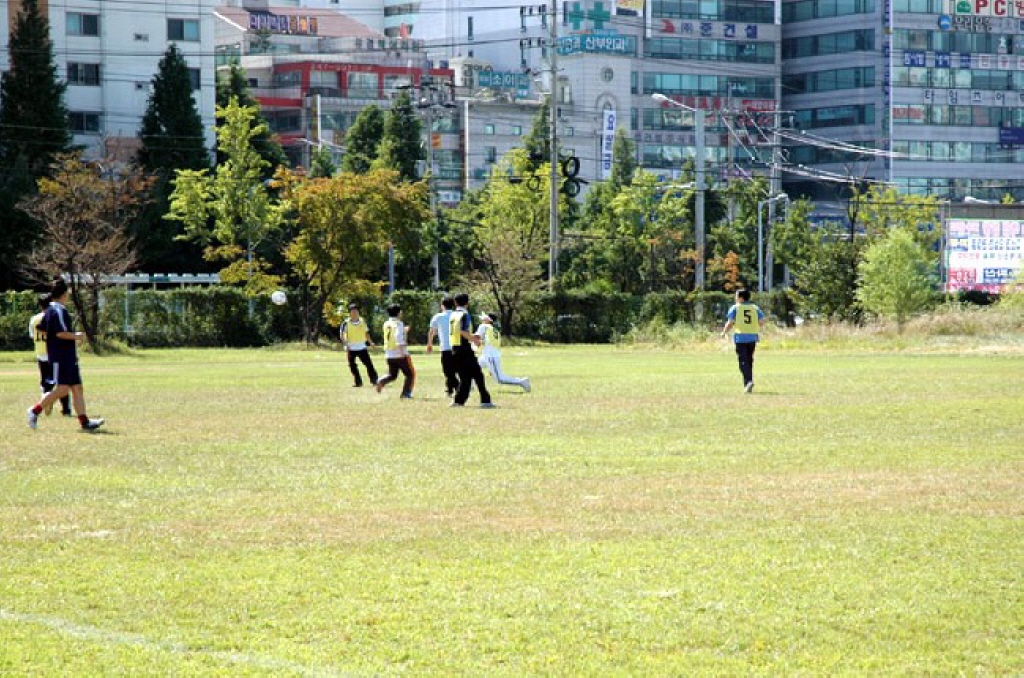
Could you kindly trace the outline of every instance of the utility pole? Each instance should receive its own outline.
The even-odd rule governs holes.
[[[550,141],[550,206],[549,229],[549,289],[553,290],[557,273],[559,222],[559,196],[558,169],[560,156],[558,147],[557,126],[558,114],[557,97],[558,81],[557,59],[558,41],[557,18],[557,2],[551,0],[549,7],[549,39],[550,91],[549,95]]]
[[[706,189],[705,172],[705,118],[707,111],[703,109],[695,108],[669,98],[661,93],[655,93],[651,95],[654,100],[681,108],[694,113],[694,123],[695,137],[694,141],[695,159],[695,213],[694,218],[696,259],[695,264],[695,290],[699,292],[705,291],[705,193]]]

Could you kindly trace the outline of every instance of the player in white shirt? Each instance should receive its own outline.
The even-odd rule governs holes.
[[[454,299],[446,296],[441,302],[442,310],[433,316],[430,322],[426,349],[427,353],[431,353],[433,349],[433,339],[437,335],[441,351],[441,363],[446,382],[446,391],[449,396],[454,396],[459,387],[458,373],[451,345],[450,320],[452,312],[455,307]]]
[[[479,362],[481,367],[485,368],[498,383],[502,384],[519,386],[526,392],[530,392],[531,387],[529,378],[523,378],[511,377],[503,373],[501,367],[501,353],[500,349],[501,341],[500,332],[493,325],[495,318],[494,314],[488,313],[483,313],[479,316],[480,322],[475,334],[481,338],[480,345]]]

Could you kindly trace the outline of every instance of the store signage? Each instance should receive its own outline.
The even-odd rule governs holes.
[[[589,53],[632,56],[636,54],[636,36],[616,35],[573,35],[566,37],[561,37],[558,41],[558,54],[563,55],[582,53]]]
[[[948,0],[949,13],[955,15],[967,15],[997,17],[1024,17],[1024,0]]]
[[[317,35],[318,31],[318,18],[313,16],[284,16],[262,11],[254,11],[249,13],[249,30],[267,30],[273,33]]]

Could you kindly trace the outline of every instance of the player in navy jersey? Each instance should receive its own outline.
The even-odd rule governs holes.
[[[84,392],[77,357],[77,343],[85,339],[84,333],[74,331],[73,321],[65,306],[69,291],[64,279],[58,279],[54,282],[51,294],[52,301],[45,312],[42,324],[46,335],[47,356],[52,370],[52,377],[55,387],[43,397],[41,401],[27,411],[29,427],[37,428],[39,415],[46,407],[52,407],[53,403],[70,392],[73,406],[82,430],[93,431],[103,425],[104,419],[90,419],[86,414]]]

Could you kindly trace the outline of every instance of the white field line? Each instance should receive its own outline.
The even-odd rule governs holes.
[[[10,622],[43,626],[62,634],[82,640],[108,645],[120,645],[135,646],[145,650],[184,655],[207,656],[225,663],[249,666],[272,671],[289,671],[308,676],[332,676],[339,675],[336,671],[310,667],[299,663],[240,652],[208,651],[191,649],[187,644],[173,641],[155,641],[139,634],[110,631],[95,627],[79,624],[63,619],[38,615],[13,613],[0,608],[0,622]]]

